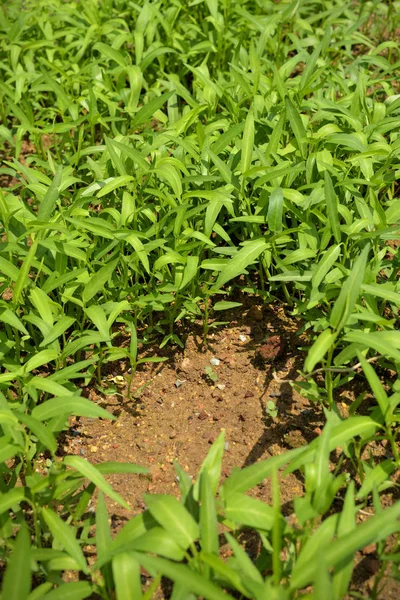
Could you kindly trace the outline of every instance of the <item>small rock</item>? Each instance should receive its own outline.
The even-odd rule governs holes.
[[[192,363],[189,358],[184,358],[181,363],[180,368],[179,366],[181,372],[187,373],[193,369],[193,367]]]
[[[320,436],[322,433],[322,432],[321,428],[317,427],[313,430],[316,435]]]
[[[184,383],[185,382],[179,379],[178,378],[175,382],[175,384],[176,388],[177,388],[181,387]]]
[[[283,338],[279,335],[275,335],[268,338],[265,344],[259,347],[256,352],[256,357],[260,362],[265,363],[272,363],[281,356],[284,352],[285,346]]]
[[[208,440],[209,445],[210,444],[213,444],[216,438],[214,437],[216,436],[210,436]]]
[[[163,399],[161,398],[159,398],[156,400],[158,404],[163,405]]]
[[[90,452],[93,453],[97,453],[98,451],[98,450],[97,446],[91,446],[90,448]]]
[[[244,398],[249,398],[254,397],[254,393],[249,390],[245,392]]]
[[[220,364],[220,360],[218,358],[212,357],[209,362],[213,366],[219,366]]]
[[[263,320],[263,312],[262,307],[258,305],[253,305],[249,310],[247,314],[248,317],[253,320],[259,322]]]
[[[169,439],[171,439],[171,440],[176,438],[176,434],[177,435],[175,431],[172,431],[169,435]]]
[[[239,334],[239,340],[243,343],[247,341],[247,337],[246,336],[241,334],[240,336]]]
[[[229,451],[229,443],[227,440],[224,444],[224,449],[225,451]]]
[[[198,418],[201,420],[203,420],[207,419],[209,415],[204,411],[203,411],[198,414]]]
[[[273,392],[268,395],[272,398],[279,398],[283,395],[281,393],[277,392]]]
[[[85,456],[85,451],[82,447],[79,451],[79,454],[83,456],[84,454]]]
[[[115,449],[117,449],[119,446],[119,444],[114,444],[111,446]]]
[[[217,384],[216,383],[216,388],[222,391],[223,390],[225,389],[226,385],[221,383]]]
[[[363,563],[364,563],[366,568],[371,575],[375,575],[379,570],[380,566],[379,560],[375,558],[369,556],[364,559]]]

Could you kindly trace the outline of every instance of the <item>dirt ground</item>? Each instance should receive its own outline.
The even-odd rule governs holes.
[[[115,422],[84,418],[74,419],[64,443],[63,452],[85,456],[94,464],[106,461],[132,462],[150,468],[150,476],[122,475],[109,476],[108,480],[133,508],[129,512],[112,501],[107,504],[115,533],[131,518],[145,508],[142,497],[146,493],[180,493],[172,461],[177,461],[194,479],[211,444],[223,429],[226,433],[225,452],[222,477],[227,477],[234,466],[243,467],[307,443],[320,434],[323,426],[323,413],[320,405],[308,402],[287,383],[279,383],[276,379],[295,379],[305,357],[300,348],[305,344],[297,334],[301,324],[286,316],[283,309],[261,307],[248,298],[243,308],[226,315],[230,325],[209,335],[209,347],[204,349],[200,330],[193,329],[184,339],[184,351],[165,349],[156,353],[169,359],[158,365],[144,365],[135,375],[132,386],[133,400],[128,402],[125,386],[120,395],[106,396],[93,387],[84,389],[83,393],[118,417]],[[370,598],[378,566],[374,547],[356,556],[357,565],[354,576],[354,588],[365,598]],[[292,498],[304,492],[301,478],[292,473],[281,482],[281,500],[286,517],[293,513]],[[104,377],[105,382],[128,376],[129,364],[110,365]],[[400,587],[390,579],[379,599],[390,600],[400,597]],[[269,487],[263,484],[251,493],[267,501],[271,500]],[[341,410],[346,411],[352,395],[344,391],[339,403]],[[276,405],[277,414],[273,419],[266,408],[269,400]],[[206,373],[206,367],[211,367],[217,378],[214,382]],[[156,598],[169,597],[160,591]]]

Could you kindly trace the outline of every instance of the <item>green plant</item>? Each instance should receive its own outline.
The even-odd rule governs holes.
[[[266,412],[271,418],[275,419],[278,413],[278,411],[276,405],[273,400],[268,400],[266,404]]]
[[[399,201],[399,50],[395,38],[400,16],[399,2],[276,2],[263,0],[148,0],[6,1],[0,8],[0,364],[0,498],[1,560],[7,564],[2,598],[87,597],[91,595],[150,598],[162,574],[174,581],[173,600],[196,594],[211,598],[229,598],[225,590],[247,597],[295,598],[310,583],[309,598],[342,598],[348,592],[354,551],[375,540],[383,567],[399,553],[385,554],[384,539],[397,531],[398,503],[382,512],[379,499],[398,467],[400,342],[399,321],[400,216]],[[212,449],[194,485],[178,467],[182,499],[150,498],[148,511],[132,520],[111,543],[103,495],[99,496],[96,518],[85,512],[97,488],[125,506],[103,477],[110,472],[141,472],[143,468],[120,463],[93,466],[79,457],[59,457],[57,440],[71,416],[113,417],[81,395],[81,385],[96,381],[100,391],[106,365],[127,365],[127,396],[131,398],[133,377],[144,362],[165,360],[148,352],[149,347],[183,346],[181,323],[201,323],[206,345],[210,327],[222,326],[218,312],[241,307],[247,293],[282,305],[299,319],[310,344],[299,379],[292,383],[307,397],[323,405],[327,423],[322,437],[296,452],[234,472],[218,490],[222,437]],[[294,501],[297,527],[287,525],[280,506],[277,469],[286,464],[304,477],[304,495]],[[362,392],[343,421],[336,406],[340,391],[360,375],[374,396],[367,406]],[[262,541],[261,555],[251,562],[240,544],[240,526],[249,526]],[[244,494],[268,476],[274,497],[271,507]],[[392,455],[379,462],[364,455],[370,444],[386,440]],[[97,566],[89,566],[82,549],[96,523]],[[224,527],[233,556],[224,563],[216,540],[217,524]],[[182,534],[175,538],[164,512],[171,509],[181,516]],[[363,525],[355,525],[357,512],[370,501],[376,515]],[[141,593],[139,565],[155,576],[152,589]],[[64,583],[63,571],[80,570],[84,581]],[[338,446],[344,453],[331,473],[329,455]],[[316,549],[324,547],[319,571],[313,567]],[[274,419],[277,408],[271,400],[266,410]],[[333,502],[339,494],[344,508],[338,513]],[[206,366],[206,377],[215,382],[216,372]],[[348,477],[349,464],[359,479]]]
[[[218,381],[218,374],[213,370],[211,366],[207,365],[204,370],[206,376],[210,383],[214,383]]]

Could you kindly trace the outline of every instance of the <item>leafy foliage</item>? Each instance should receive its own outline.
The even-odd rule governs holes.
[[[393,485],[390,477],[398,465],[400,334],[398,330],[400,212],[398,198],[400,99],[398,93],[399,51],[396,39],[400,13],[398,2],[275,2],[262,0],[139,0],[6,1],[0,8],[0,139],[2,159],[0,199],[0,458],[0,500],[1,554],[7,565],[1,598],[86,598],[94,591],[105,598],[150,598],[153,592],[141,590],[140,566],[153,575],[155,588],[162,574],[174,582],[173,598],[229,598],[228,592],[250,598],[294,598],[310,583],[309,598],[344,598],[351,579],[354,552],[375,541],[383,557],[385,537],[398,532],[399,505],[381,511],[378,493]],[[182,345],[175,323],[202,319],[206,340],[211,317],[238,304],[229,299],[236,289],[261,295],[266,302],[283,301],[302,318],[311,343],[297,387],[310,399],[325,404],[327,424],[321,437],[302,449],[235,472],[219,487],[222,437],[212,449],[194,485],[179,469],[181,498],[148,497],[148,511],[134,518],[112,542],[103,494],[127,507],[103,476],[111,471],[144,472],[136,465],[92,465],[78,457],[57,457],[57,439],[72,415],[112,418],[108,412],[81,396],[74,380],[100,379],[103,364],[127,358],[131,366],[130,380],[144,359],[138,355],[138,342]],[[356,414],[364,398],[355,401],[350,419],[342,420],[335,406],[336,390],[350,381],[361,367],[377,402],[367,417]],[[297,527],[285,522],[279,500],[278,468],[286,467],[303,475],[306,493],[294,503]],[[97,565],[88,565],[83,549],[95,517],[86,511],[96,487],[100,492],[96,517]],[[387,439],[392,454],[379,465],[361,459],[363,449],[376,438]],[[329,470],[329,455],[338,446],[354,464],[358,479]],[[240,545],[240,527],[250,527],[262,541],[262,552],[254,563]],[[269,476],[275,494],[272,507],[245,494]],[[217,534],[221,525],[233,556],[222,561]],[[375,517],[357,525],[357,512],[373,499]],[[395,373],[384,387],[374,368],[375,363]],[[63,583],[64,570],[81,570],[84,581]],[[340,489],[344,507],[339,514],[332,505]],[[122,347],[116,338],[122,330],[129,342]]]

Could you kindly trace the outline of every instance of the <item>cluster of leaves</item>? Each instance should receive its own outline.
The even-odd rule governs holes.
[[[249,598],[275,594],[283,581],[288,599],[312,582],[316,599],[325,587],[334,599],[344,596],[352,573],[346,563],[359,547],[395,532],[398,506],[381,513],[378,492],[388,486],[399,459],[396,439],[399,415],[400,334],[398,330],[400,206],[397,198],[400,144],[399,49],[395,38],[400,13],[398,2],[275,2],[262,0],[141,0],[136,3],[125,0],[7,0],[0,8],[0,138],[5,186],[0,191],[0,459],[0,522],[4,559],[15,549],[7,569],[2,598],[58,598],[69,590],[72,598],[86,597],[94,589],[106,598],[116,584],[118,598],[139,597],[139,565],[175,580],[174,600],[196,594],[209,598],[229,597],[217,589],[228,588]],[[301,527],[292,531],[282,518],[275,479],[275,505],[257,504],[255,521],[231,507],[253,503],[243,494],[282,464],[253,467],[231,476],[216,497],[221,446],[215,445],[194,488],[180,473],[183,509],[172,499],[148,499],[149,511],[129,523],[110,548],[104,502],[100,496],[96,539],[98,560],[95,570],[87,565],[80,546],[88,541],[93,518],[85,512],[96,487],[124,505],[102,476],[108,472],[140,472],[136,465],[91,465],[79,457],[57,458],[57,438],[71,415],[111,418],[109,414],[81,396],[73,381],[99,378],[105,362],[128,359],[132,375],[139,364],[137,330],[143,331],[142,341],[181,344],[174,323],[202,319],[206,338],[211,316],[239,304],[221,299],[239,287],[269,300],[283,300],[303,319],[313,341],[303,369],[309,378],[301,385],[302,393],[330,408],[318,451],[310,444],[289,466],[304,471],[306,494],[294,507]],[[378,403],[372,415],[341,422],[335,408],[335,390],[354,377],[356,363],[362,367]],[[328,454],[340,445],[355,464],[362,486],[356,494],[354,483],[329,473]],[[250,525],[260,534],[264,550],[256,567],[246,559],[235,537],[239,525]],[[377,467],[360,460],[362,448],[374,435],[388,440],[393,456]],[[235,532],[227,539],[236,558],[226,565],[218,557],[217,520]],[[364,502],[372,492],[376,514],[370,525],[355,527],[356,499]],[[340,488],[347,487],[343,513],[326,518],[316,534],[310,535],[320,515],[327,515]],[[369,361],[377,360],[395,373],[388,396]],[[172,538],[165,514],[180,509],[185,531]],[[88,582],[63,584],[61,572],[72,567],[88,575]],[[313,570],[311,557],[320,543],[326,544],[325,564],[319,573]],[[27,577],[17,579],[23,588],[13,592],[14,572],[23,563]],[[320,362],[324,385],[309,377]],[[40,585],[29,595],[31,569]],[[121,330],[129,341],[126,348],[116,342]],[[157,551],[161,558],[149,557],[145,551]]]

